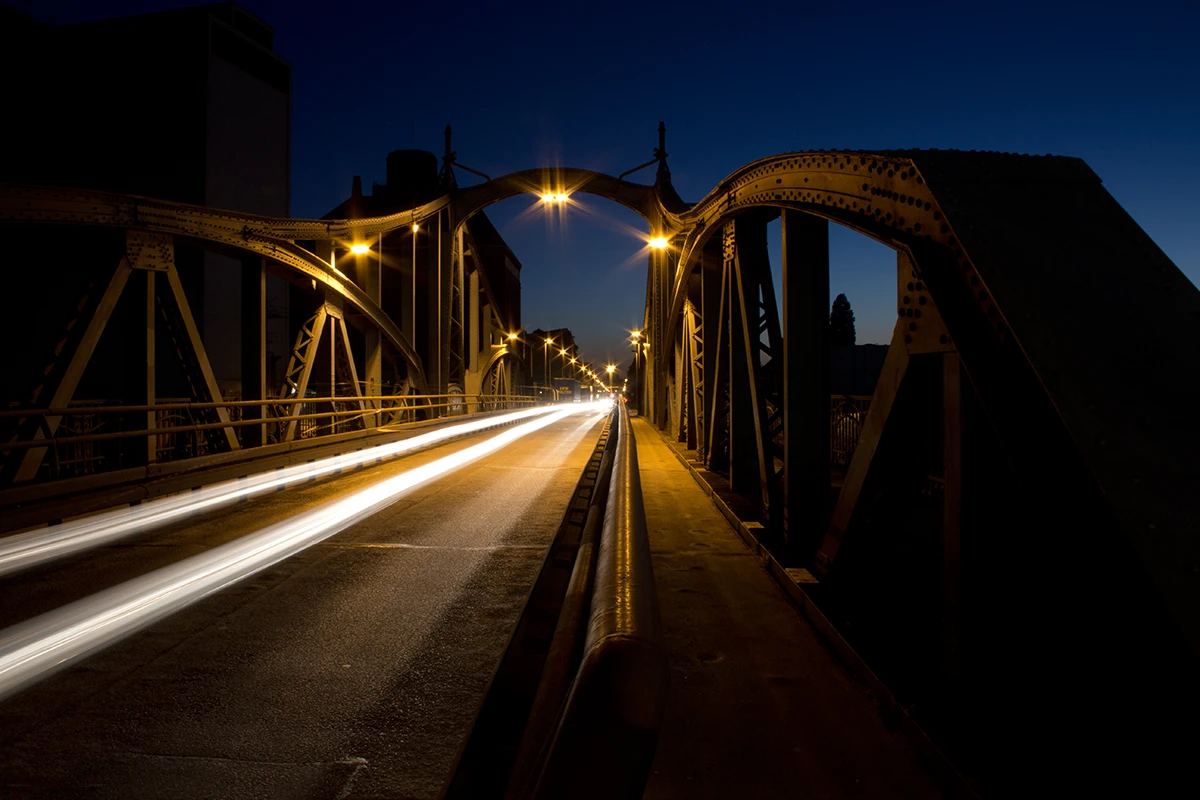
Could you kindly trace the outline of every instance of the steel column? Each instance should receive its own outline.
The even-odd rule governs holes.
[[[755,416],[755,400],[751,385],[753,379],[747,345],[750,335],[742,307],[747,300],[742,295],[738,273],[739,242],[737,235],[745,230],[735,220],[726,224],[724,231],[725,253],[725,270],[728,276],[728,290],[725,294],[729,324],[729,337],[725,344],[729,358],[728,384],[729,392],[728,425],[729,479],[732,490],[752,497],[759,488],[758,426]]]
[[[684,307],[685,320],[682,327],[686,348],[686,364],[688,388],[687,431],[686,441],[688,449],[696,450],[699,456],[703,458],[704,394],[704,375],[703,322],[701,315],[693,304],[689,302]]]
[[[464,224],[456,226],[453,230],[453,256],[450,267],[449,282],[449,314],[446,333],[447,339],[446,379],[447,385],[455,382],[461,390],[465,388],[466,354],[464,278],[465,270]]]
[[[711,362],[712,377],[706,389],[708,393],[707,422],[705,437],[706,449],[705,463],[708,469],[719,472],[728,470],[730,454],[730,429],[729,424],[730,402],[730,358],[729,345],[730,271],[722,261],[716,314],[705,327],[705,338],[706,370]],[[727,244],[732,249],[732,235]],[[725,236],[722,240],[724,248]]]
[[[829,268],[828,221],[799,211],[784,210],[781,215],[782,249],[783,407],[783,523],[786,540],[807,554],[814,552],[825,532],[828,519],[830,483],[830,395],[828,330],[829,322]]]
[[[958,641],[960,594],[960,542],[962,526],[962,462],[963,434],[962,419],[963,380],[961,360],[957,352],[942,354],[943,519],[943,558],[942,562],[943,604],[942,634],[943,642],[943,667],[946,674],[952,678],[958,674]]]
[[[774,531],[782,531],[782,508],[780,486],[782,467],[776,469],[776,461],[783,465],[783,450],[776,440],[782,437],[782,386],[778,374],[782,346],[778,312],[768,261],[766,241],[766,218],[760,215],[743,215],[734,220],[734,248],[731,279],[737,290],[734,296],[736,307],[732,312],[740,347],[744,367],[739,367],[734,359],[735,369],[744,369],[745,391],[734,395],[734,421],[741,421],[743,417],[737,398],[745,397],[746,414],[742,429],[745,433],[730,434],[738,451],[748,443],[753,449],[754,465],[746,464],[758,478],[762,508]],[[742,474],[734,475],[731,469],[731,482],[738,491],[749,494],[752,488]]]
[[[142,402],[149,407],[156,404],[156,322],[157,316],[155,286],[155,271],[145,269],[146,287],[144,302],[145,347],[146,368],[144,390]],[[151,464],[156,461],[158,436],[148,435],[145,441],[145,463]],[[156,428],[156,412],[152,409],[146,412],[146,431],[151,432]]]
[[[249,256],[244,258],[241,267],[242,280],[241,285],[241,366],[242,400],[266,401],[266,360],[267,356],[266,311],[266,262],[261,257]],[[259,426],[247,426],[240,429],[244,446],[251,447],[266,444],[266,424]],[[242,409],[243,419],[262,419],[264,409],[260,406],[247,406]]]
[[[701,253],[700,275],[701,283],[701,301],[699,325],[699,341],[700,363],[697,409],[697,414],[700,419],[697,447],[702,461],[706,461],[710,446],[709,412],[715,403],[716,371],[722,333],[723,245],[721,237],[713,237]]]
[[[382,394],[382,351],[381,336],[379,330],[373,326],[366,326],[364,333],[364,371],[363,378],[366,384],[364,394],[368,396],[378,396]],[[377,258],[373,263],[369,256],[362,258],[360,277],[363,291],[377,304],[382,305],[382,281],[383,237],[381,232],[377,240]],[[376,415],[370,415],[366,420],[368,427],[374,427],[378,422]],[[375,406],[377,402],[372,402],[368,405]]]

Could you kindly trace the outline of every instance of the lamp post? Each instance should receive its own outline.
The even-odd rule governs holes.
[[[640,340],[641,334],[641,330],[633,330],[631,333],[631,342],[633,345],[632,351],[634,355],[632,369],[635,385],[635,389],[639,397],[637,405],[637,409],[640,415],[641,410],[640,395],[640,384],[638,381],[639,371]]]
[[[543,365],[543,374],[544,386],[549,386],[550,371],[548,357],[548,349],[551,344],[553,344],[553,339],[547,336],[544,340],[543,350],[544,348]]]
[[[521,330],[508,333],[506,335],[506,342],[508,346],[512,347],[520,360],[524,363],[525,357],[524,348],[517,350],[520,337]]]

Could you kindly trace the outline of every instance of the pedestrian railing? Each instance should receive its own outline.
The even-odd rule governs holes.
[[[180,461],[268,445],[333,436],[471,412],[527,407],[537,404],[534,397],[518,395],[392,395],[279,398],[209,402],[169,401],[143,405],[81,403],[62,408],[0,410],[0,487],[85,476],[152,464]]]

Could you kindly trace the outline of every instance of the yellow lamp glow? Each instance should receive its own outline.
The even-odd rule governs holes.
[[[353,244],[350,249],[350,253],[357,255],[361,255],[366,253],[370,251],[370,246],[366,244],[363,244]]]
[[[665,249],[668,245],[666,237],[657,236],[659,237],[652,237],[648,243],[651,248],[656,249]]]

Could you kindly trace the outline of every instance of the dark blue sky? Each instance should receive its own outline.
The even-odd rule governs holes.
[[[679,3],[322,3],[246,0],[243,4],[276,29],[275,50],[293,64],[292,215],[320,216],[347,196],[353,174],[383,182],[385,154],[392,149],[421,148],[441,153],[443,126],[452,123],[460,162],[494,176],[535,166],[558,164],[620,173],[651,158],[659,119],[666,121],[673,182],[684,200],[697,200],[742,163],[776,153],[808,149],[951,148],[1081,156],[1105,186],[1194,283],[1200,283],[1200,155],[1200,45],[1196,44],[1200,2],[975,3],[699,2]],[[587,357],[627,361],[626,329],[641,323],[646,262],[636,230],[645,231],[641,219],[606,201],[584,197],[560,225],[526,213],[533,200],[518,197],[488,211],[524,265],[524,321],[527,327],[571,327]],[[846,292],[858,317],[859,342],[887,342],[894,320],[893,255],[850,230],[836,229],[832,237],[832,293]],[[62,23],[193,5],[189,2],[8,0],[23,11]],[[478,180],[460,171],[461,185]]]

